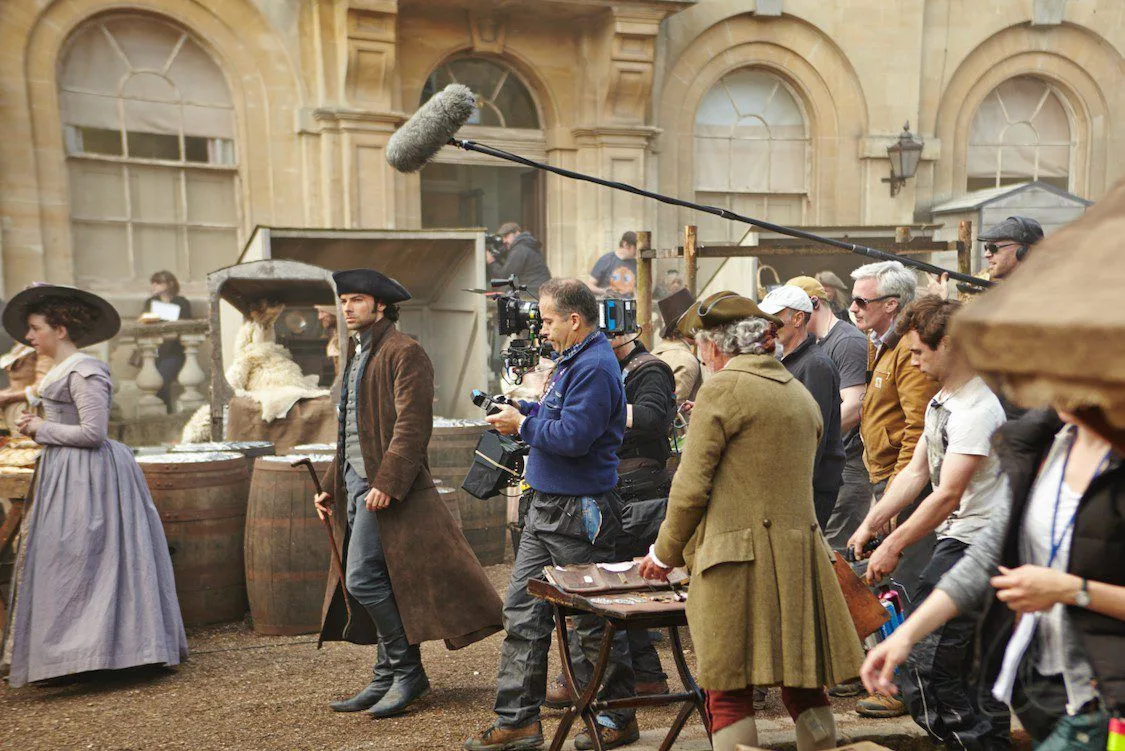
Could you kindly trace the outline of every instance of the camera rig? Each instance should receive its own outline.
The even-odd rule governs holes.
[[[525,374],[536,368],[541,357],[549,357],[554,353],[551,345],[543,340],[540,332],[542,321],[538,300],[522,300],[519,293],[528,289],[520,284],[517,277],[513,275],[506,279],[490,279],[492,289],[509,289],[497,295],[497,326],[499,335],[513,337],[501,354],[504,365],[504,377],[516,385],[520,384]],[[632,299],[607,298],[599,301],[598,321],[599,329],[610,338],[641,331],[636,316],[636,301]]]

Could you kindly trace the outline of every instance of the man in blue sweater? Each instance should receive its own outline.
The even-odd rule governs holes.
[[[497,680],[496,723],[464,744],[467,751],[518,751],[543,746],[540,708],[545,698],[548,658],[553,622],[550,605],[527,594],[527,581],[548,566],[612,561],[620,524],[620,503],[614,489],[617,482],[617,454],[626,426],[626,402],[620,366],[608,340],[598,329],[598,302],[584,283],[576,279],[553,279],[539,287],[542,334],[560,356],[542,402],[521,402],[519,410],[508,406],[486,419],[503,434],[519,434],[531,447],[525,466],[525,479],[531,488],[525,524],[504,605],[506,629]],[[634,694],[634,675],[624,630],[614,638],[610,662],[600,699],[623,698]],[[613,748],[636,741],[639,735],[633,710],[618,710],[598,717],[602,748]],[[580,639],[591,663],[595,663],[603,629],[599,619],[591,616],[574,618]],[[581,733],[576,739],[577,749],[593,748],[592,739]]]

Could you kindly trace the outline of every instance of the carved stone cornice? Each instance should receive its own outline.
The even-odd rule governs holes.
[[[298,133],[371,132],[391,133],[409,117],[406,113],[397,111],[385,111],[379,112],[341,108],[306,108],[298,111]]]

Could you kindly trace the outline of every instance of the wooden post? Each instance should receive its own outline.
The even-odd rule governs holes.
[[[651,327],[653,291],[652,258],[641,257],[642,252],[651,249],[651,231],[637,231],[637,273],[636,286],[637,320],[641,328],[640,338],[645,347],[650,349],[653,345],[653,332]]]
[[[684,264],[684,280],[686,289],[694,296],[699,296],[696,288],[697,276],[697,262],[696,258],[697,248],[697,227],[693,225],[686,225],[684,231],[684,248],[683,252]]]
[[[963,274],[972,274],[972,220],[964,220],[959,222],[958,229],[958,242],[957,249],[958,271]]]

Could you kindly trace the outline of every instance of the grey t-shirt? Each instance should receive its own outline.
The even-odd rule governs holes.
[[[940,390],[926,410],[924,429],[931,482],[935,487],[940,487],[940,476],[945,457],[950,453],[984,457],[962,494],[958,508],[935,530],[939,539],[952,538],[971,545],[980,532],[987,527],[989,514],[1006,500],[1006,489],[998,460],[991,446],[992,435],[1005,421],[1005,415],[1000,402],[979,377],[974,378],[951,394]]]
[[[838,321],[823,339],[819,340],[819,345],[828,357],[835,364],[840,376],[840,389],[866,384],[868,357],[868,338],[850,322]],[[851,459],[862,456],[863,448],[857,425],[841,437],[847,457]]]

